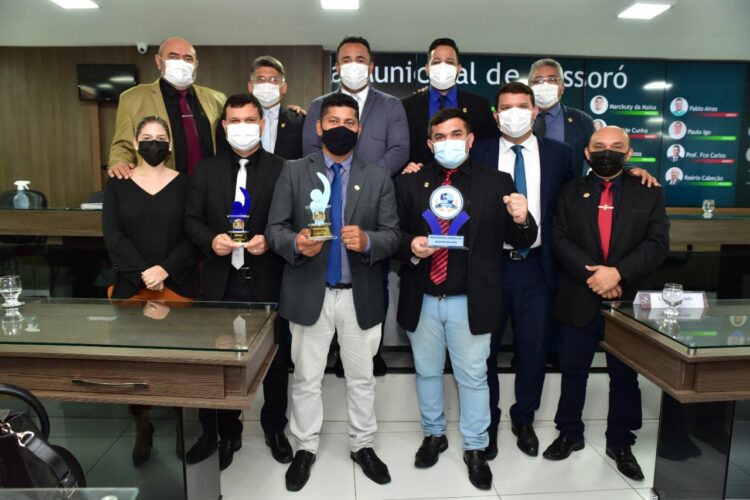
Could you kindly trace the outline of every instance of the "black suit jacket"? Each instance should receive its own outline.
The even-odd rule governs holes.
[[[468,160],[470,164],[470,191],[465,209],[470,217],[466,245],[468,249],[467,291],[469,326],[473,334],[489,333],[498,329],[500,321],[502,248],[504,241],[521,248],[531,245],[537,236],[537,225],[529,213],[529,227],[522,229],[513,222],[502,201],[502,197],[515,191],[512,179],[509,175]],[[411,243],[414,237],[428,235],[431,229],[421,215],[429,205],[429,198],[436,186],[429,180],[433,178],[433,169],[441,167],[431,162],[415,174],[398,176],[396,180],[396,193],[402,238],[396,256],[402,263],[399,273],[401,280],[397,318],[400,325],[408,331],[415,331],[419,321],[424,292],[424,285],[430,271],[431,259],[416,259],[411,250]]]
[[[556,282],[556,272],[550,244],[550,231],[560,191],[563,185],[575,177],[571,161],[571,154],[569,146],[554,140],[537,137],[540,162],[540,196],[541,208],[540,219],[537,223],[541,232],[541,258],[546,280],[550,290],[554,290]],[[499,139],[489,139],[474,144],[471,150],[471,156],[474,160],[495,170],[497,169],[499,156]]]
[[[302,133],[305,120],[305,115],[296,113],[282,104],[279,111],[279,119],[277,125],[277,133],[273,155],[274,154],[288,160],[301,158],[303,156],[302,149]],[[226,140],[226,135],[220,119],[216,128],[216,145],[217,155],[227,154],[231,149]]]
[[[593,274],[585,269],[585,265],[606,265],[616,267],[621,276],[622,300],[633,300],[641,280],[654,271],[666,258],[669,248],[669,224],[665,209],[664,194],[661,188],[648,188],[641,185],[640,179],[627,175],[623,178],[621,198],[615,214],[611,237],[608,263],[603,262],[598,224],[598,200],[596,185],[600,179],[592,174],[587,177],[578,178],[565,185],[561,192],[551,234],[553,252],[558,262],[558,286],[554,305],[553,316],[557,321],[574,326],[583,326],[589,323],[599,311],[601,298],[589,289],[586,280]]]
[[[429,87],[425,87],[402,99],[403,106],[406,112],[410,137],[410,161],[426,164],[432,161],[432,155],[426,143],[427,139],[427,129],[429,121]],[[485,97],[458,89],[458,107],[468,115],[469,124],[475,136],[475,140],[500,137],[499,130],[495,121],[489,101]]]
[[[228,153],[204,160],[196,165],[186,203],[185,230],[190,240],[199,248],[203,255],[203,300],[218,301],[223,298],[231,265],[231,255],[217,256],[210,245],[217,234],[227,232],[230,227],[228,216],[231,212],[235,189],[231,157]],[[250,220],[249,225],[250,235],[263,234],[267,224],[269,210],[275,184],[283,167],[284,159],[261,150],[254,185],[247,187],[251,197]],[[282,258],[270,251],[257,257],[245,251],[245,265],[251,268],[253,291],[259,301],[278,302],[283,263]]]
[[[575,170],[575,178],[588,172],[589,166],[585,159],[584,152],[584,148],[588,146],[589,139],[595,130],[592,117],[578,109],[569,107],[562,105],[564,124],[564,142],[570,146],[572,150],[572,163]]]

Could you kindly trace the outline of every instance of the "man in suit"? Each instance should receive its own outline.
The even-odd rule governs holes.
[[[678,185],[681,181],[681,175],[682,173],[680,169],[675,167],[670,170],[670,176],[668,184],[670,186],[674,186]]]
[[[263,150],[260,144],[264,125],[262,106],[254,96],[246,94],[229,96],[224,106],[222,123],[231,149],[223,154],[207,159],[197,165],[186,203],[185,230],[189,238],[203,253],[203,301],[278,302],[283,261],[269,249],[264,235],[274,186],[282,168],[283,159]],[[266,438],[275,458],[283,464],[292,460],[292,450],[284,434],[288,370],[288,364],[278,353],[264,380],[265,403],[261,418]],[[206,459],[217,447],[215,425],[218,416],[218,439],[220,469],[225,469],[232,461],[234,452],[241,447],[242,427],[239,410],[201,411],[202,435],[185,457],[189,464]],[[233,213],[233,202],[245,200],[240,188],[245,189],[249,195],[249,242],[237,243],[229,237],[230,223],[228,216]],[[283,335],[284,330],[277,322],[275,336]],[[282,422],[267,421],[281,413]]]
[[[417,375],[416,380],[424,439],[415,456],[415,467],[430,468],[448,446],[443,396],[443,375],[446,347],[449,353],[459,391],[464,456],[470,481],[479,489],[491,489],[492,477],[485,453],[488,442],[489,413],[486,363],[490,348],[490,332],[498,329],[501,294],[501,250],[504,240],[520,248],[531,246],[537,235],[537,226],[527,209],[526,197],[515,192],[511,176],[484,167],[468,158],[474,139],[466,114],[459,109],[445,108],[431,117],[428,146],[436,159],[414,174],[397,178],[397,199],[402,238],[396,257],[401,261],[401,285],[397,317],[399,324],[409,333]],[[454,234],[464,238],[463,245],[469,249],[439,249],[428,246],[428,233]],[[460,207],[445,215],[453,220],[436,220],[445,208],[436,207],[434,201],[442,193]],[[457,223],[468,216],[468,223]]]
[[[408,121],[410,141],[410,162],[416,164],[426,164],[432,160],[432,154],[427,145],[427,132],[428,122],[437,111],[446,107],[461,109],[468,117],[470,127],[477,140],[499,137],[499,133],[493,117],[490,104],[486,98],[457,88],[457,80],[462,68],[459,62],[459,50],[454,40],[447,38],[438,38],[430,44],[427,55],[426,70],[430,80],[430,86],[426,89],[421,89],[402,100]]]
[[[501,258],[503,275],[501,306],[499,310],[499,328],[493,331],[490,352],[487,362],[487,373],[490,396],[491,422],[489,428],[488,458],[493,459],[497,454],[497,431],[500,420],[497,356],[508,319],[513,324],[515,356],[515,404],[510,408],[512,431],[517,437],[517,447],[530,456],[538,455],[538,440],[533,427],[534,413],[539,408],[545,375],[545,361],[547,357],[547,341],[550,330],[552,300],[555,287],[555,269],[549,243],[550,229],[558,195],[563,184],[574,177],[570,147],[558,141],[535,136],[531,129],[538,111],[533,90],[521,82],[513,82],[500,87],[497,97],[497,118],[502,138],[482,141],[472,149],[472,158],[483,164],[511,175],[519,192],[527,197],[530,211],[540,228],[537,238],[530,246],[518,248],[505,243]]]
[[[671,154],[669,158],[672,163],[679,163],[681,160],[683,155],[680,153],[682,153],[681,146],[677,144],[676,144],[671,147]]]
[[[129,178],[131,169],[138,163],[132,139],[135,125],[145,116],[153,115],[161,117],[167,122],[173,142],[173,152],[166,165],[192,176],[195,165],[203,159],[214,155],[215,147],[214,127],[219,119],[226,96],[220,92],[193,83],[198,64],[197,54],[193,46],[185,39],[175,37],[164,40],[154,58],[161,75],[157,81],[147,84],[141,84],[123,93],[120,97],[117,113],[115,131],[108,162],[108,173],[110,177]]]
[[[588,374],[596,347],[603,334],[604,322],[600,309],[603,300],[633,300],[641,281],[663,262],[669,251],[669,227],[662,189],[646,189],[633,176],[623,175],[624,162],[632,155],[628,136],[620,127],[607,126],[594,133],[585,152],[593,173],[566,184],[561,192],[551,234],[552,250],[558,262],[558,284],[553,311],[554,318],[561,323],[561,391],[555,421],[560,434],[544,452],[544,457],[551,460],[561,460],[584,447],[584,425],[581,417],[585,399]],[[609,405],[606,435],[606,455],[615,460],[618,470],[631,479],[642,480],[643,474],[631,450],[636,438],[633,432],[641,427],[641,401],[636,372],[607,352],[607,367],[610,378]]]
[[[400,243],[394,191],[390,176],[384,169],[359,158],[354,152],[360,130],[358,102],[345,93],[333,93],[322,101],[316,127],[322,143],[322,150],[296,161],[287,162],[275,188],[266,236],[272,249],[285,260],[280,301],[280,315],[289,321],[292,334],[292,357],[295,367],[292,384],[292,407],[290,429],[298,443],[298,450],[286,474],[286,488],[296,492],[306,484],[318,449],[323,416],[321,389],[327,357],[334,331],[338,332],[341,357],[346,374],[350,456],[370,479],[379,484],[391,482],[388,469],[372,449],[377,426],[374,405],[375,385],[372,359],[380,342],[381,326],[385,316],[384,276],[379,262],[393,254]],[[311,206],[313,202],[329,209],[330,230],[335,239],[324,241],[311,237]]]

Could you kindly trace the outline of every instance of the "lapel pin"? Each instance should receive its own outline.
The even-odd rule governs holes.
[[[285,128],[286,124],[285,123],[281,123],[280,126],[281,128]]]
[[[467,113],[468,112],[466,107],[462,108],[463,113]]]
[[[355,185],[354,188],[357,192],[358,191],[360,190],[360,186],[359,185]]]
[[[588,198],[590,197],[590,193],[587,192],[583,194],[583,198]]]
[[[424,185],[425,188],[429,188],[429,182],[425,182]]]
[[[572,123],[573,121],[572,117],[568,117],[568,119],[567,119],[569,123]]]

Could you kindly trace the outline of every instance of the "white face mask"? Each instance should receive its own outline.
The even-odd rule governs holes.
[[[513,138],[521,137],[532,129],[532,110],[514,107],[499,113],[499,127],[501,132],[506,135]]]
[[[253,84],[253,94],[260,102],[263,108],[271,108],[280,101],[280,86],[272,83]]]
[[[453,169],[458,167],[467,159],[468,155],[466,148],[466,140],[458,140],[451,139],[433,143],[434,155],[436,162],[446,169]]]
[[[251,150],[260,142],[260,127],[258,124],[237,123],[227,125],[227,141],[236,150],[244,152]]]
[[[431,86],[438,90],[446,90],[452,87],[456,84],[457,70],[457,66],[442,62],[442,63],[431,65],[429,71],[429,77]]]
[[[546,82],[531,86],[534,93],[536,104],[543,109],[549,108],[558,102],[558,86],[550,83]]]
[[[340,75],[343,85],[354,92],[360,90],[369,84],[369,66],[364,64],[352,62],[340,65]]]
[[[164,68],[164,72],[163,76],[170,84],[179,89],[183,89],[191,86],[194,82],[194,77],[195,65],[184,61],[180,59],[170,59],[166,60],[163,60]]]

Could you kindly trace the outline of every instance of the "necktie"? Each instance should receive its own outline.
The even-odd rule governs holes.
[[[523,146],[519,145],[515,145],[510,148],[515,152],[514,175],[514,181],[517,192],[527,197],[527,186],[525,172],[525,164],[523,156]],[[529,251],[529,248],[515,249],[524,256],[528,255]]]
[[[246,166],[249,160],[244,158],[239,160],[239,170],[237,176],[234,201],[242,203],[244,202],[244,197],[239,187],[246,188],[247,173]],[[239,247],[232,250],[232,266],[237,269],[240,269],[244,264],[244,247]]]
[[[442,94],[440,94],[439,97],[439,109],[443,109],[447,107],[447,96]]]
[[[430,272],[430,279],[436,286],[447,280],[448,255],[448,249],[442,248],[433,253]],[[457,171],[457,169],[445,169],[442,185],[451,185],[452,177]],[[446,235],[452,221],[449,220],[439,219],[442,234]]]
[[[546,120],[547,112],[542,110],[538,117],[537,136],[542,138],[546,137]]]
[[[266,120],[266,124],[263,130],[261,140],[262,146],[265,151],[273,153],[275,149],[275,134],[278,124],[278,116],[279,110],[277,106],[271,109],[264,109],[264,117]]]
[[[342,220],[342,202],[341,173],[342,165],[335,163],[331,166],[334,173],[333,181],[331,185],[331,195],[330,199],[331,211],[331,228],[332,232],[338,239],[332,240],[330,246],[326,277],[327,283],[331,285],[335,285],[339,283],[341,279],[342,242],[341,238]]]
[[[194,165],[199,162],[202,158],[201,146],[196,123],[191,109],[186,98],[187,90],[178,90],[179,100],[179,106],[182,119],[182,123],[187,149],[187,153],[188,175],[192,175],[193,171]]]
[[[611,181],[603,181],[602,184],[603,189],[600,198],[598,216],[598,223],[600,235],[600,240],[604,263],[607,263],[609,251],[613,216],[614,205]]]

